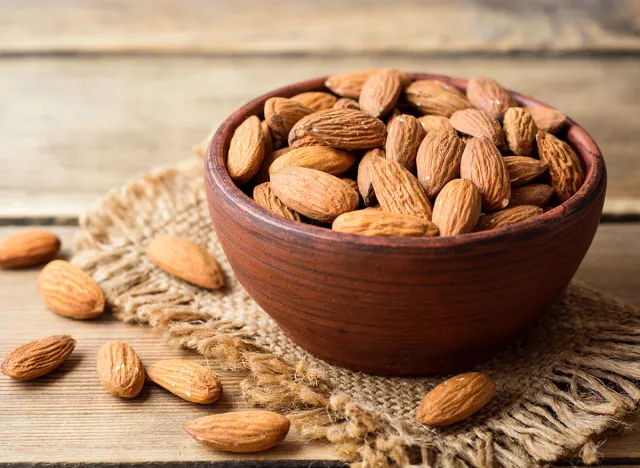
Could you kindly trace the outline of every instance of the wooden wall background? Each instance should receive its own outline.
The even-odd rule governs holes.
[[[640,214],[640,177],[638,170],[640,95],[640,3],[636,0],[532,0],[528,1],[472,0],[327,0],[319,2],[288,0],[206,0],[5,0],[0,3],[0,201],[0,218],[75,216],[97,196],[154,166],[171,164],[190,155],[190,147],[235,108],[256,95],[295,80],[361,67],[386,66],[464,76],[485,74],[562,109],[590,131],[606,156],[610,180],[606,214],[627,216]]]

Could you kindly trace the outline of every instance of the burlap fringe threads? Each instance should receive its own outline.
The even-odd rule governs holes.
[[[165,338],[171,345],[195,350],[224,368],[247,374],[240,387],[247,403],[287,413],[300,434],[309,439],[326,438],[338,446],[338,455],[356,468],[402,466],[444,467],[478,466],[526,467],[556,460],[579,448],[585,464],[596,462],[598,458],[593,436],[620,422],[623,415],[637,408],[640,398],[640,320],[632,314],[625,324],[604,324],[558,363],[537,392],[523,399],[513,408],[466,438],[434,437],[428,444],[404,421],[379,415],[343,394],[317,370],[309,367],[304,359],[292,366],[257,345],[243,325],[213,318],[191,297],[157,281],[150,272],[152,266],[142,264],[130,246],[141,242],[154,228],[146,222],[153,217],[169,224],[175,215],[205,202],[199,165],[191,164],[158,172],[109,195],[81,221],[82,231],[75,242],[79,253],[73,261],[90,272],[103,288],[115,316],[126,322],[146,323],[163,331]]]

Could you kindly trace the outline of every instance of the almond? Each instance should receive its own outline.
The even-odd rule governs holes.
[[[547,164],[539,160],[525,156],[506,156],[503,159],[508,172],[510,181],[513,186],[517,186],[525,184],[533,180],[542,174],[547,170]]]
[[[485,137],[489,139],[499,148],[505,148],[505,135],[499,122],[488,113],[479,109],[466,109],[455,112],[450,118],[450,123],[454,129],[462,133],[476,137]]]
[[[55,258],[60,248],[61,243],[58,237],[49,231],[37,229],[29,229],[23,231],[17,232],[6,237],[0,241],[0,267],[9,268],[21,268],[35,265],[47,262]]]
[[[185,238],[168,235],[161,235],[153,238],[147,247],[146,254],[149,260],[164,271],[185,281],[200,287],[208,289],[218,289],[223,286],[224,280],[220,266],[215,259],[205,249]]]
[[[444,86],[442,82],[431,80],[421,80],[411,83],[405,90],[406,100],[424,114],[431,114],[449,117],[456,111],[471,107],[467,99],[461,94],[459,90],[451,85]]]
[[[326,146],[307,146],[294,149],[274,161],[269,169],[270,174],[276,172],[285,167],[297,166],[298,167],[305,167],[322,171],[336,176],[344,173],[354,165],[357,159],[354,155],[346,151]]]
[[[380,69],[366,69],[337,74],[333,75],[327,78],[325,82],[325,86],[338,95],[342,97],[358,99],[365,82]],[[406,72],[398,71],[402,87],[406,86],[411,82],[413,78],[411,74]]]
[[[438,235],[438,227],[427,219],[405,214],[388,212],[380,210],[375,210],[365,209],[342,214],[333,221],[332,230],[355,234],[371,236],[404,237],[429,237]]]
[[[132,398],[138,395],[141,391],[143,387],[145,378],[145,372],[141,361],[136,353],[128,344],[118,341],[108,341],[100,349],[97,356],[97,371],[104,386],[110,394],[125,398]]]
[[[380,157],[385,158],[386,156],[385,151],[379,148],[375,148],[370,150],[364,155],[359,164],[358,167],[357,179],[359,191],[366,206],[370,206],[376,204],[377,202],[374,191],[369,168],[369,163],[373,157]]]
[[[334,109],[345,109],[343,108],[350,109],[361,110],[358,101],[355,100],[351,98],[339,98],[333,106]]]
[[[290,209],[279,200],[272,191],[270,182],[266,182],[254,187],[253,196],[254,201],[259,205],[271,212],[286,219],[298,222],[300,222],[300,217],[297,213]]]
[[[487,112],[499,121],[502,121],[504,114],[509,107],[517,106],[517,103],[508,91],[493,79],[482,77],[474,77],[468,81],[467,90],[466,94],[469,101],[474,106]]]
[[[415,170],[417,152],[420,145],[426,134],[419,121],[411,115],[402,114],[393,119],[388,129],[388,133],[385,146],[387,158],[400,164],[412,172]]]
[[[213,415],[194,420],[184,425],[183,429],[200,444],[222,451],[238,453],[251,453],[266,450],[277,445],[285,439],[290,427],[290,421],[286,417],[270,411],[241,411]]]
[[[337,97],[330,93],[324,92],[305,92],[296,95],[291,98],[292,99],[302,104],[302,105],[315,111],[332,108],[337,103]]]
[[[477,186],[482,196],[483,208],[488,211],[493,211],[503,209],[508,205],[511,194],[511,187],[508,172],[501,154],[493,143],[487,138],[474,138],[467,143],[463,153],[460,168],[461,177],[469,180]]]
[[[396,70],[388,68],[384,68],[379,70],[368,78],[364,84],[359,97],[359,103],[361,110],[375,117],[380,117],[386,114],[393,109],[400,95],[401,89],[400,75]]]
[[[57,335],[30,342],[15,349],[8,354],[1,367],[2,372],[6,375],[17,380],[30,380],[44,375],[56,369],[68,358],[75,348],[76,342],[70,335]]]
[[[472,372],[458,375],[447,380],[438,385],[426,395],[416,411],[416,421],[427,426],[438,427],[449,426],[465,419],[477,412],[489,402],[495,393],[495,384],[489,375],[478,372]]]
[[[533,152],[533,145],[538,129],[531,115],[524,109],[517,107],[510,107],[505,114],[503,124],[509,149],[516,155],[521,155],[530,156]]]
[[[431,219],[431,206],[429,200],[417,179],[406,169],[398,163],[385,158],[374,156],[369,160],[369,171],[377,200],[385,211],[408,214],[427,219]]]
[[[48,309],[60,315],[76,319],[90,319],[98,316],[103,313],[105,305],[105,297],[97,283],[86,273],[78,267],[66,261],[60,260],[54,260],[45,266],[38,277],[38,291]]]
[[[538,215],[543,212],[542,208],[536,206],[522,205],[489,214],[481,217],[476,228],[476,231],[482,231],[500,228],[512,225],[521,222]]]
[[[479,191],[473,183],[465,179],[454,179],[446,184],[437,197],[434,204],[432,221],[438,226],[441,236],[453,236],[473,232],[481,214],[481,196]]]
[[[265,147],[260,119],[255,116],[250,116],[235,130],[230,143],[227,160],[227,168],[230,176],[235,183],[241,185],[249,181],[259,171],[265,156]]]
[[[305,106],[298,101],[285,98],[276,97],[268,99],[265,103],[264,112],[265,119],[276,138],[286,140],[291,129],[296,123],[304,117],[313,113],[314,110]]]
[[[183,399],[194,403],[205,404],[209,404],[216,401],[221,397],[223,389],[222,385],[217,375],[209,369],[203,366],[191,361],[180,359],[170,359],[159,361],[152,365],[147,367],[146,373],[150,380]]]
[[[331,222],[339,215],[353,210],[358,206],[359,200],[358,194],[347,184],[335,176],[313,169],[298,167],[287,167],[271,175],[271,187],[276,196],[289,208],[309,218],[322,222]]]
[[[563,202],[567,200],[579,190],[584,181],[584,173],[579,159],[571,147],[565,142],[546,132],[540,131],[537,135],[537,147],[540,160],[548,164],[551,183],[557,197]]]
[[[440,129],[441,127],[452,133],[457,135],[454,128],[451,126],[450,119],[446,117],[442,116],[432,115],[426,115],[418,118],[418,119],[427,134],[432,131]]]
[[[324,145],[347,150],[375,148],[384,144],[386,139],[386,127],[382,121],[361,111],[350,109],[329,109],[312,114],[300,120],[292,129],[289,135],[289,146],[294,146],[297,139],[308,136],[323,143]]]
[[[508,207],[511,207],[525,205],[532,205],[542,207],[549,201],[554,192],[553,188],[551,186],[544,184],[530,184],[519,187],[512,188],[511,198]]]
[[[418,178],[428,197],[433,199],[448,182],[459,177],[460,171],[460,163],[464,149],[464,145],[462,141],[457,135],[446,130],[446,127],[435,131],[431,131],[423,140],[418,150],[417,159],[417,172]]]
[[[273,139],[270,128],[266,120],[262,120],[261,123],[261,128],[263,136],[264,151],[265,157],[264,159],[271,156],[273,152]]]
[[[558,133],[567,123],[567,116],[559,111],[550,108],[542,107],[530,107],[528,106],[524,108],[532,117],[538,130],[554,134]]]

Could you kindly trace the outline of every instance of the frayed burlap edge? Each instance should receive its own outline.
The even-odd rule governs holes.
[[[556,460],[579,450],[585,463],[595,463],[598,457],[595,437],[606,429],[620,425],[624,415],[636,408],[640,400],[640,318],[635,310],[628,307],[628,318],[622,323],[597,327],[544,378],[539,390],[486,429],[479,430],[469,439],[426,446],[417,443],[409,427],[400,421],[384,417],[335,391],[330,382],[303,360],[296,363],[287,362],[261,348],[241,325],[210,318],[193,299],[153,280],[147,269],[129,256],[127,246],[136,242],[136,233],[146,231],[138,213],[158,210],[153,198],[168,197],[176,210],[186,210],[203,200],[200,164],[191,162],[177,167],[158,171],[109,194],[81,220],[81,230],[76,240],[77,255],[73,260],[92,274],[104,290],[114,315],[123,321],[147,323],[160,331],[171,345],[195,350],[224,368],[246,374],[241,386],[244,399],[250,404],[286,412],[301,435],[308,439],[326,438],[337,446],[339,456],[359,467],[411,466],[503,466],[524,467]]]

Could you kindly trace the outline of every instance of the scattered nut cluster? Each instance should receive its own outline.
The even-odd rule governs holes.
[[[361,235],[426,237],[431,236],[450,236],[505,227],[527,220],[568,199],[578,191],[584,180],[584,172],[578,157],[571,147],[557,136],[568,120],[565,115],[552,109],[540,107],[520,107],[510,93],[494,80],[480,77],[470,79],[465,93],[448,82],[436,80],[414,80],[411,74],[386,68],[356,71],[332,76],[325,81],[326,91],[305,92],[289,98],[275,97],[265,101],[263,121],[259,116],[250,116],[237,127],[231,139],[227,157],[227,171],[237,185],[253,187],[253,201],[271,212],[287,219],[330,227],[334,230]]]
[[[49,231],[32,229],[17,233],[0,240],[0,268],[22,268],[49,262],[42,270],[38,279],[38,291],[46,307],[57,314],[73,319],[84,320],[96,318],[105,311],[105,296],[99,285],[87,273],[67,261],[55,259],[61,246],[59,238]],[[134,398],[139,395],[145,385],[145,377],[181,398],[193,403],[208,404],[216,402],[222,396],[223,386],[217,375],[208,368],[189,360],[179,359],[161,360],[145,368],[134,348],[120,341],[108,341],[100,348],[96,360],[97,372],[104,387],[112,395],[124,398]],[[290,425],[289,419],[279,414],[267,411],[245,411],[211,415],[184,424],[183,429],[199,443],[219,450],[242,453],[265,450],[279,444],[287,435]],[[222,287],[224,280],[221,269],[215,259],[203,248],[183,238],[168,236],[157,236],[148,244],[147,253],[149,260],[168,273],[200,287],[214,290]],[[52,372],[65,362],[75,349],[76,342],[70,335],[56,335],[27,343],[11,351],[4,360],[0,368],[3,373],[15,380],[28,381]]]

